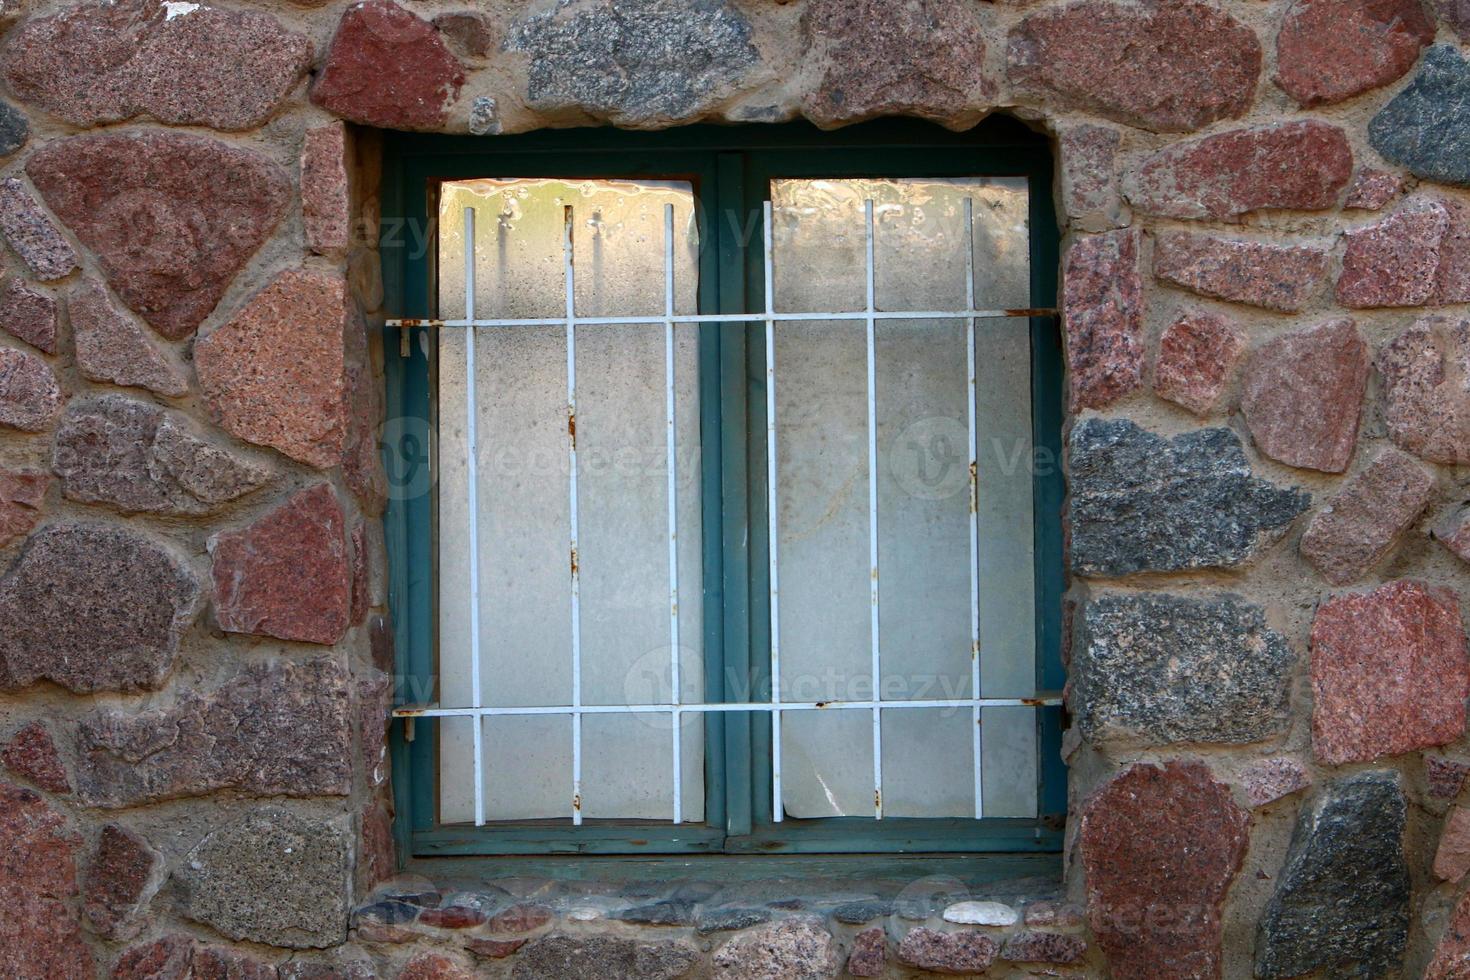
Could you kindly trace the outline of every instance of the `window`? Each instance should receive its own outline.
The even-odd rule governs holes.
[[[962,135],[915,124],[869,125],[826,135],[804,126],[684,130],[660,134],[561,132],[483,141],[389,137],[383,246],[391,305],[442,321],[406,326],[390,352],[389,470],[397,491],[389,515],[395,622],[405,680],[394,764],[401,834],[411,854],[980,851],[1055,850],[1066,795],[1059,757],[1060,351],[1053,317],[1026,313],[1054,302],[1055,237],[1046,146],[1016,124],[998,121]]]

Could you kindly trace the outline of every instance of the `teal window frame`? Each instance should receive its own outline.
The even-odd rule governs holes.
[[[703,215],[723,219],[701,228],[699,312],[753,312],[763,308],[760,210],[773,177],[916,177],[1023,176],[1030,182],[1031,308],[1055,306],[1058,254],[1052,155],[1046,139],[1010,118],[994,117],[961,134],[912,120],[885,120],[825,133],[805,123],[735,127],[694,126],[654,133],[590,129],[547,131],[491,139],[384,133],[380,248],[389,316],[427,319],[435,316],[433,243],[436,187],[443,181],[478,177],[657,178],[690,180]],[[769,720],[743,712],[706,716],[706,821],[701,824],[553,820],[484,826],[442,826],[436,823],[437,725],[403,718],[392,726],[390,740],[399,853],[406,858],[440,856],[784,854],[1047,854],[1061,850],[1067,775],[1061,756],[1062,708],[1037,708],[1040,752],[1038,818],[831,818],[771,822]],[[764,456],[765,419],[763,323],[700,324],[700,343],[707,698],[729,701],[722,688],[733,669],[760,699],[769,692],[765,511]],[[424,484],[425,440],[433,430],[435,334],[429,327],[386,328],[384,342],[388,426],[383,453],[393,491],[385,517],[399,702],[420,702],[435,673],[436,628],[433,491],[401,492]],[[1063,573],[1061,511],[1062,350],[1055,317],[1031,317],[1034,445],[1053,465],[1034,469],[1038,691],[1060,690]]]

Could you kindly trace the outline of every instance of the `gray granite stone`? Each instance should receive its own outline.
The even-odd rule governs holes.
[[[1370,144],[1383,158],[1404,166],[1417,176],[1442,183],[1470,186],[1470,66],[1454,45],[1442,44],[1427,49],[1413,81],[1371,119],[1368,130]]]
[[[330,823],[308,818],[271,805],[209,834],[191,851],[174,875],[181,892],[183,914],[231,938],[290,948],[323,948],[341,944],[347,937],[352,851],[347,837]]]
[[[744,929],[771,921],[772,914],[768,909],[756,908],[733,907],[702,910],[696,920],[697,931],[703,935],[714,932]]]
[[[526,53],[528,60],[530,105],[543,112],[574,111],[623,125],[643,126],[695,118],[728,95],[758,59],[748,20],[726,0],[561,0],[552,9],[531,15],[514,27],[505,44],[508,50]]]
[[[687,926],[694,923],[693,906],[687,902],[673,901],[661,901],[625,909],[615,914],[613,918],[633,924],[663,926]]]
[[[766,980],[779,977],[785,980],[823,980],[837,975],[840,965],[836,944],[831,934],[814,921],[799,917],[769,924],[737,934],[712,954],[713,968],[709,975],[718,980]]]
[[[1108,577],[1135,573],[1235,567],[1247,563],[1263,548],[1283,537],[1291,523],[1310,506],[1311,496],[1302,490],[1282,488],[1254,476],[1237,435],[1227,427],[1196,430],[1167,440],[1127,420],[1091,419],[1079,423],[1073,431],[1070,449],[1071,498],[1069,512],[1072,569],[1080,575]]]
[[[1376,977],[1394,974],[1403,956],[1409,930],[1411,882],[1403,851],[1406,803],[1395,771],[1366,771],[1331,783],[1317,800],[1300,814],[1278,886],[1260,923],[1256,951],[1255,975],[1270,980],[1296,976],[1327,967],[1330,976]]]
[[[7,156],[14,153],[26,144],[29,137],[29,124],[26,115],[8,102],[0,101],[0,156]]]
[[[574,977],[596,977],[602,980],[673,980],[688,973],[698,959],[698,953],[690,944],[683,942],[644,942],[606,935],[576,936],[554,934],[532,941],[519,951],[511,977],[515,980],[563,980]]]
[[[835,920],[844,924],[861,925],[883,916],[894,914],[895,907],[893,902],[858,901],[845,903],[833,909],[832,915]]]

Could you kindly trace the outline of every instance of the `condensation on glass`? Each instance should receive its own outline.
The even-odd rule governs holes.
[[[570,525],[566,331],[562,325],[477,330],[476,371],[482,703],[486,706],[556,706],[572,704]],[[646,325],[586,324],[576,328],[576,378],[582,703],[592,705],[671,702],[664,330]],[[675,311],[693,314],[697,301],[697,242],[691,186],[681,182],[485,179],[444,184],[441,192],[438,282],[442,317],[464,317],[464,208],[475,209],[476,314],[501,318],[564,317],[563,213],[568,204],[574,213],[575,310],[578,316],[664,314],[665,204],[675,207]],[[438,418],[439,703],[450,708],[470,705],[468,550],[465,330],[439,331]],[[673,747],[668,715],[583,715],[582,814],[589,818],[671,819]],[[492,821],[566,817],[571,796],[573,747],[569,714],[488,716],[483,725],[485,819]],[[679,619],[681,700],[704,699],[697,326],[676,330],[676,384]],[[441,720],[439,819],[449,824],[473,820],[473,719],[445,718]],[[703,719],[687,715],[680,730],[683,819],[703,820]]]

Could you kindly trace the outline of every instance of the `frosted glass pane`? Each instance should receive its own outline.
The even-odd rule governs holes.
[[[613,817],[624,818],[669,819],[672,812],[672,729],[668,714],[641,714],[627,715],[584,715],[583,812],[585,818]],[[703,797],[702,725],[697,717],[686,715],[682,731],[681,772],[684,815],[693,820],[702,819]]]
[[[782,798],[786,813],[793,817],[808,818],[853,815],[871,816],[874,812],[871,711],[851,710],[787,712],[783,714]]]
[[[481,697],[488,706],[569,706],[572,696],[566,353],[565,328],[550,327],[481,328],[477,333]],[[582,325],[577,326],[577,416],[582,695],[586,704],[665,703],[671,699],[665,397],[665,337],[662,325]],[[675,205],[675,311],[693,313],[697,303],[697,250],[692,191],[686,182],[507,180],[462,181],[443,185],[440,210],[439,283],[441,316],[464,315],[463,208],[476,209],[476,314],[483,319],[564,316],[563,207],[573,206],[577,315],[658,315],[664,309],[664,207]],[[470,705],[465,332],[450,328],[439,334],[438,550],[440,703]],[[695,701],[703,691],[700,474],[697,327],[675,329],[681,691]],[[672,766],[669,731],[631,724],[601,749],[646,759],[661,751],[668,764],[657,779],[608,789],[598,817],[672,816]],[[566,776],[511,800],[487,780],[486,813],[489,820],[568,816],[571,797],[570,719],[560,718],[566,732],[533,748],[539,762]],[[473,797],[453,775],[472,770],[472,738],[447,724],[441,730],[441,817],[447,821],[471,819]],[[702,819],[703,721],[691,718],[683,751],[692,801],[684,805],[687,819]],[[527,746],[486,736],[486,768],[525,764]],[[584,778],[591,761],[584,717]]]
[[[879,566],[881,594],[879,698],[922,700],[973,697],[972,677],[965,321],[880,321],[876,328]],[[784,700],[866,699],[873,696],[871,673],[866,347],[862,321],[778,323],[776,349],[782,691]],[[1029,306],[1027,189],[1023,179],[915,180],[780,180],[772,184],[776,307],[783,311],[861,310],[865,302],[864,199],[875,201],[875,297],[879,310],[961,310],[966,298],[963,199],[972,198],[978,308]],[[991,696],[1031,695],[1035,688],[1033,527],[1029,324],[1023,320],[979,320],[976,343],[982,693]],[[884,747],[885,774],[887,812],[919,816],[973,814],[971,714],[897,710],[884,713],[897,744]],[[851,743],[813,741],[872,721],[859,714],[824,727],[786,721],[785,756],[814,760],[809,775],[785,768],[787,810],[795,817],[831,816],[833,801],[857,801],[846,813],[867,814],[872,810],[872,769],[851,765]],[[987,783],[987,815],[1035,808],[1034,778],[1028,788],[1015,780]],[[1034,728],[1004,733],[1034,769]]]

